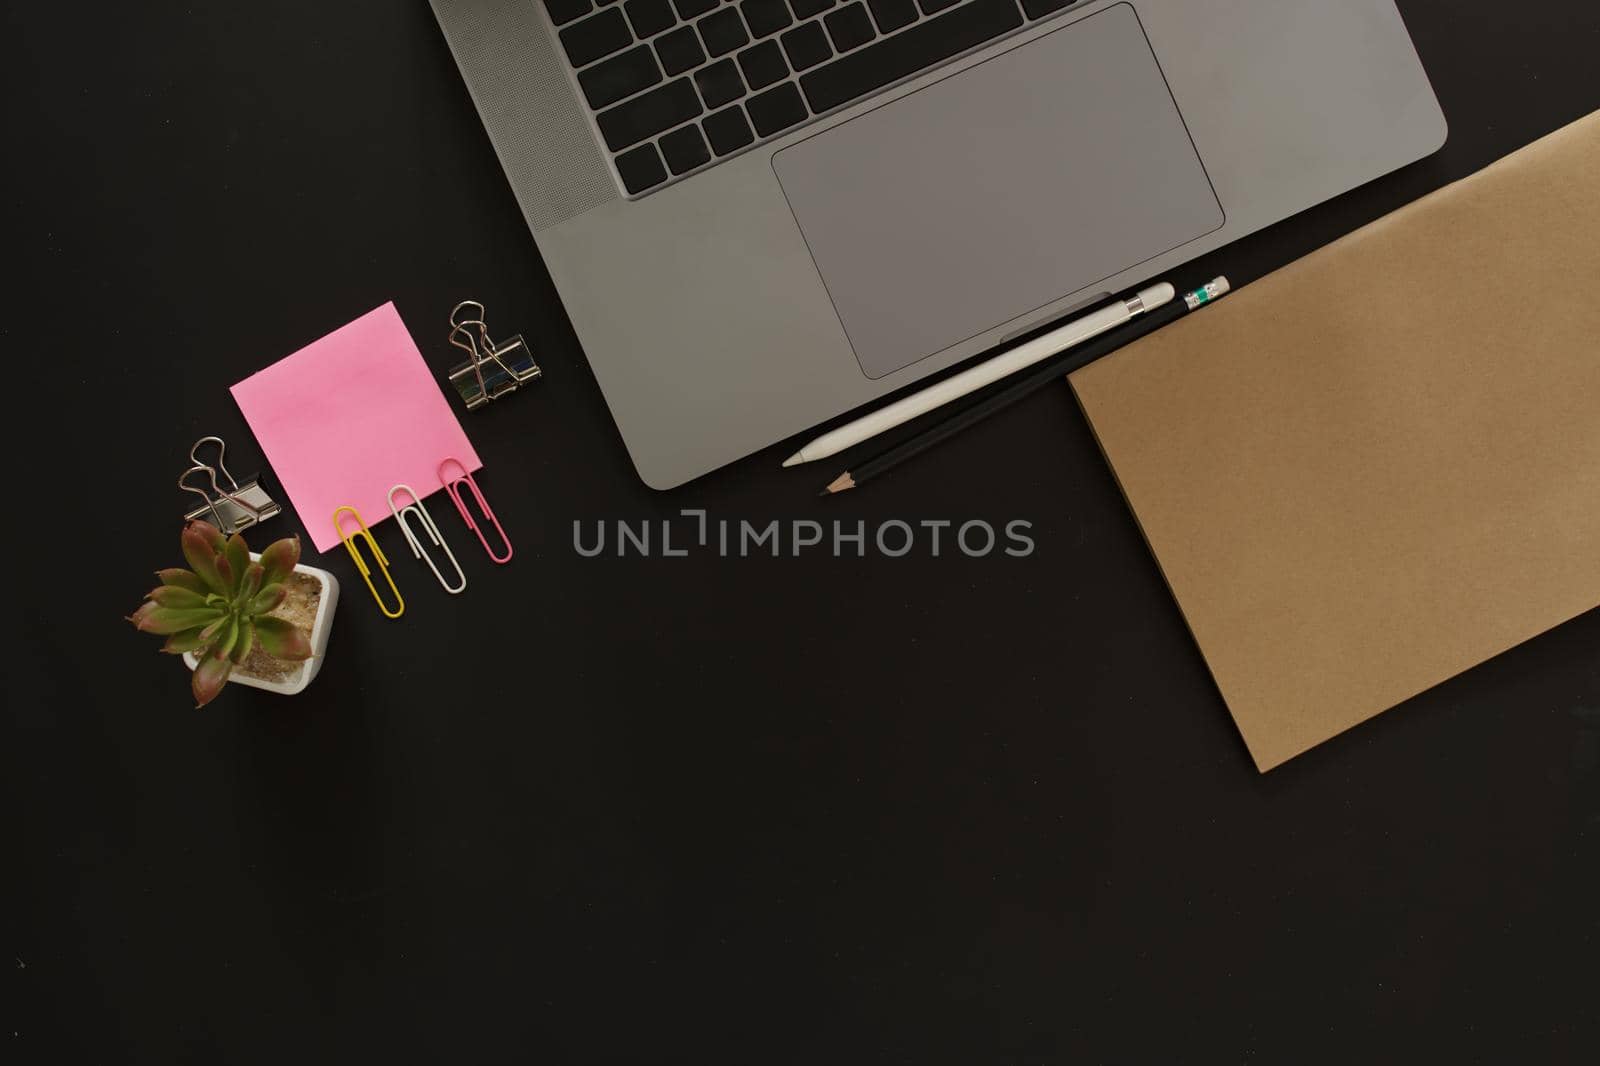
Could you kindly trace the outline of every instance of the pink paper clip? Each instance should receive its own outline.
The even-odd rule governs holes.
[[[438,471],[442,485],[469,529],[475,533],[493,562],[503,564],[509,562],[513,553],[509,539],[477,485],[470,471],[457,459],[450,457],[441,462]],[[498,534],[504,545],[504,556],[496,555],[480,527],[473,518],[461,496],[460,487],[464,482],[469,489],[481,512]],[[461,475],[453,478],[446,476],[446,469],[452,463],[461,470]]]

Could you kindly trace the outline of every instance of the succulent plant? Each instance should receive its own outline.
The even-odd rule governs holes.
[[[198,708],[218,696],[235,666],[244,662],[257,643],[270,657],[291,662],[311,658],[312,650],[306,635],[287,621],[270,614],[283,603],[288,591],[287,579],[300,560],[299,537],[281,538],[252,561],[244,538],[238,532],[228,538],[207,522],[188,523],[181,536],[182,552],[191,569],[172,568],[156,571],[160,582],[129,620],[141,631],[168,637],[162,651],[173,654],[192,652],[198,661],[191,681]]]

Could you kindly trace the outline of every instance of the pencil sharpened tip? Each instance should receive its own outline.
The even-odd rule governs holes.
[[[789,468],[800,464],[805,461],[801,452],[797,452],[785,460],[782,465],[783,468]]]
[[[823,489],[820,495],[834,495],[855,488],[856,484],[849,471],[843,473]]]

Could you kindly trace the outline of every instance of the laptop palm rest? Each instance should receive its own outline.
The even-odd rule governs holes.
[[[1225,217],[1132,6],[1120,4],[1013,49],[776,153],[773,166],[866,376],[876,379],[1220,228]]]

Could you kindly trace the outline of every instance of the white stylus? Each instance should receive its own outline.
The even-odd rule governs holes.
[[[1110,330],[1175,298],[1176,293],[1172,284],[1162,282],[1081,317],[976,366],[945,379],[812,440],[782,464],[789,467],[829,457]]]

